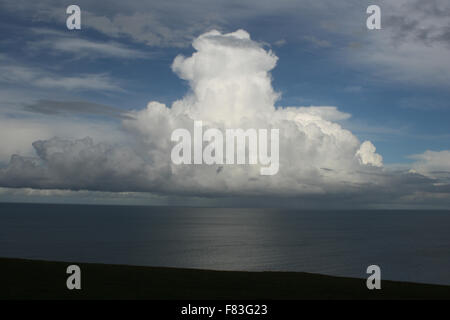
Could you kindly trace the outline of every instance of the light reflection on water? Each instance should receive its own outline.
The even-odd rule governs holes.
[[[305,211],[265,209],[192,208],[53,205],[32,205],[0,204],[0,256],[86,262],[92,262],[230,270],[267,270],[300,271],[348,276],[366,277],[365,270],[368,265],[377,264],[382,268],[382,278],[418,282],[450,284],[450,211]]]

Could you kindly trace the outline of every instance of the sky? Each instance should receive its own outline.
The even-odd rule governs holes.
[[[450,3],[444,0],[358,1],[140,1],[76,2],[81,9],[81,30],[68,30],[66,8],[72,3],[61,1],[41,1],[37,3],[3,0],[0,5],[0,168],[0,201],[231,206],[287,206],[321,208],[450,208],[450,134]],[[174,166],[170,160],[170,132],[178,127],[191,127],[192,120],[202,120],[208,125],[218,127],[255,127],[280,128],[280,172],[272,177],[258,177],[252,167],[232,166]],[[366,9],[371,3],[381,7],[381,30],[368,30]]]

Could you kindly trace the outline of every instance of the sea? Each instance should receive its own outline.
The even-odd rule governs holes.
[[[149,206],[125,206],[0,203],[0,257],[8,257],[78,262],[176,267],[222,270],[259,271],[294,271],[363,278],[368,278],[367,267],[371,265],[379,265],[382,279],[450,285],[450,211],[416,210],[312,210],[232,208],[204,208]]]

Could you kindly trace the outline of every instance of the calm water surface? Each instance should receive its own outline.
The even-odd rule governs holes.
[[[267,270],[300,271],[347,276],[366,277],[365,270],[368,265],[378,264],[382,271],[382,278],[418,282],[450,284],[450,211],[306,211],[266,209],[201,208],[64,205],[0,204],[0,256],[70,261],[198,268],[226,270]]]

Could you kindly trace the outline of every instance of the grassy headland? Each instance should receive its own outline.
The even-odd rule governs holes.
[[[172,268],[82,263],[76,263],[81,269],[81,290],[67,290],[66,285],[66,267],[72,263],[4,258],[0,258],[0,299],[450,299],[450,286],[444,286],[388,281],[382,281],[382,289],[369,291],[366,287],[365,279],[348,278],[296,272],[248,272],[218,271]]]

